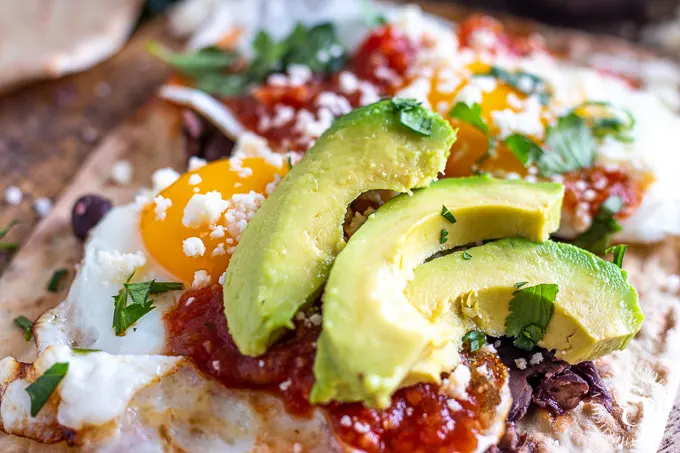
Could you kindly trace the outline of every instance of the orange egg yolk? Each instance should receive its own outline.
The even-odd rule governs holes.
[[[235,228],[228,226],[225,216],[231,207],[226,210],[213,225],[205,224],[195,227],[190,227],[183,224],[184,211],[187,204],[196,193],[205,194],[212,191],[219,192],[223,200],[228,200],[235,194],[246,194],[253,191],[266,196],[267,185],[276,179],[276,175],[284,176],[288,167],[277,168],[261,158],[248,158],[242,160],[241,168],[235,169],[227,159],[214,162],[182,175],[178,180],[158,194],[166,204],[168,199],[172,204],[158,216],[156,201],[149,203],[141,212],[140,229],[144,244],[148,252],[161,266],[184,282],[191,284],[197,271],[204,270],[209,274],[213,283],[217,281],[227,267],[231,254],[227,251],[237,243],[236,234],[230,234]],[[183,243],[188,238],[199,238],[205,246],[205,251],[202,256],[186,256]]]
[[[445,176],[452,177],[458,177],[469,176],[475,173],[475,169],[485,172],[513,172],[523,176],[527,175],[527,170],[512,152],[498,140],[496,150],[487,158],[483,159],[488,150],[488,139],[484,133],[468,123],[448,116],[448,111],[442,115],[458,130],[457,139],[453,146],[445,171]],[[519,110],[509,105],[507,98],[509,93],[513,93],[523,102],[528,96],[498,79],[496,88],[490,92],[482,92],[481,115],[492,136],[497,136],[498,129],[494,123],[490,112],[507,109]],[[428,100],[430,104],[434,108],[443,103],[452,107],[456,105],[456,97],[466,84],[467,80],[462,83],[452,92],[443,93],[436,89],[439,83],[437,70],[434,75]],[[491,66],[476,61],[467,67],[473,74],[486,73]],[[543,124],[547,126],[547,121],[542,119]],[[540,144],[536,137],[532,138]]]

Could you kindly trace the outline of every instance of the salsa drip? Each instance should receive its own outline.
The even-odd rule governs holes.
[[[391,405],[385,410],[370,409],[359,403],[334,403],[324,406],[338,441],[368,453],[435,452],[462,452],[475,451],[477,444],[477,434],[485,432],[492,422],[502,398],[501,391],[507,378],[507,370],[496,355],[485,351],[479,351],[473,354],[463,352],[462,361],[471,369],[471,379],[466,399],[456,398],[447,393],[447,385],[419,384],[399,390],[393,397]],[[264,354],[258,357],[245,356],[240,353],[229,333],[223,306],[223,293],[220,284],[205,288],[188,290],[182,296],[177,306],[163,317],[168,334],[166,349],[168,354],[189,356],[201,371],[229,388],[241,388],[267,391],[281,398],[288,412],[300,416],[310,416],[314,407],[308,400],[314,383],[313,364],[320,327],[304,319],[297,320],[295,331],[284,337]]]

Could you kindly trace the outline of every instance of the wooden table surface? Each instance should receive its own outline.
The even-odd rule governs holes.
[[[94,149],[101,138],[150,99],[157,88],[169,75],[168,68],[145,51],[145,45],[151,39],[171,44],[178,44],[166,34],[162,20],[154,20],[138,29],[123,50],[109,60],[85,72],[60,79],[35,83],[0,97],[0,172],[2,179],[0,186],[0,228],[15,219],[22,222],[11,231],[6,240],[22,242],[29,236],[38,219],[33,207],[33,199],[44,197],[54,200],[69,183],[90,151]],[[673,439],[680,437],[680,410],[675,406],[659,453],[678,453],[680,448]],[[4,190],[11,185],[17,185],[23,192],[24,200],[19,206],[11,206],[3,199]],[[11,257],[8,253],[0,251],[0,273],[5,269]],[[441,4],[435,10],[441,11]]]

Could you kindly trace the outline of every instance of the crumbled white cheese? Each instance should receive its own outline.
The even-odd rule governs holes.
[[[313,314],[308,318],[312,325],[317,326],[321,325],[322,321],[322,317],[320,314],[316,313],[314,314]]]
[[[173,184],[180,176],[178,172],[171,168],[167,167],[156,170],[152,175],[153,192],[157,193],[163,190]]]
[[[667,277],[666,286],[666,288],[669,292],[674,293],[678,292],[680,289],[680,275],[674,274],[672,274]]]
[[[343,415],[340,420],[340,425],[344,427],[350,427],[352,426],[352,422],[351,417],[347,415]]]
[[[285,105],[275,105],[275,116],[271,120],[271,125],[274,127],[280,127],[286,124],[294,119],[295,115],[295,109],[289,106]]]
[[[224,284],[226,277],[226,271],[223,273],[222,273],[218,280],[218,283],[222,285]]]
[[[226,254],[226,251],[223,243],[220,243],[212,250],[211,255],[214,256],[221,256]]]
[[[488,369],[486,364],[484,364],[476,368],[477,373],[484,375],[488,374]]]
[[[518,369],[522,370],[526,369],[527,365],[527,361],[523,358],[519,358],[514,361]]]
[[[34,209],[38,217],[42,218],[47,216],[51,212],[53,205],[51,200],[45,197],[38,197],[34,202]]]
[[[211,282],[211,276],[207,271],[203,270],[199,270],[194,273],[194,276],[192,284],[192,288],[199,289],[208,286]]]
[[[303,448],[301,444],[296,442],[293,446],[293,453],[302,453],[303,449]]]
[[[165,220],[167,213],[167,209],[172,206],[172,200],[161,195],[157,195],[153,200],[155,206],[154,211],[156,215],[156,220]]]
[[[507,95],[507,102],[509,106],[517,110],[520,110],[524,108],[524,101],[519,98],[514,92],[509,92]]]
[[[195,257],[204,256],[206,249],[206,247],[202,240],[198,237],[189,237],[183,241],[183,250],[184,254],[188,257]]]
[[[339,75],[338,81],[340,90],[346,94],[351,94],[355,92],[359,87],[359,81],[355,74],[351,72],[346,71],[342,71]]]
[[[185,306],[189,306],[195,301],[195,297],[190,297],[186,300],[185,305]]]
[[[216,191],[211,191],[205,194],[194,194],[185,207],[183,213],[182,224],[187,227],[192,228],[197,228],[206,225],[210,225],[215,223],[229,206],[229,201],[222,199],[221,193]]]
[[[309,138],[317,138],[330,127],[334,119],[333,113],[328,108],[319,108],[316,116],[310,111],[305,109],[299,110],[296,116],[296,124],[295,122],[294,130]]]
[[[187,171],[193,171],[198,169],[206,165],[207,164],[207,160],[194,156],[192,156],[189,158]]]
[[[226,227],[230,234],[236,241],[240,240],[241,234],[255,213],[266,199],[263,195],[251,190],[248,194],[234,194],[228,201],[228,207],[225,214],[225,218],[227,223]]]
[[[534,354],[533,354],[530,359],[529,362],[531,365],[537,365],[543,362],[544,357],[543,357],[542,353],[538,352]]]
[[[371,104],[380,100],[380,96],[377,89],[374,85],[369,82],[365,81],[360,81],[359,84],[360,97],[359,102],[362,106],[366,105]]]
[[[358,421],[354,423],[354,430],[359,433],[364,434],[369,432],[370,430],[370,425],[366,423],[362,423]]]
[[[497,88],[498,84],[497,79],[493,77],[489,76],[476,76],[471,79],[469,83],[480,89],[482,92],[487,93],[493,92]]]
[[[289,83],[293,86],[300,86],[306,83],[311,80],[313,74],[311,70],[308,66],[299,64],[290,64],[287,70]]]
[[[211,232],[209,235],[211,239],[217,239],[221,238],[225,236],[225,230],[224,226],[220,225],[215,225],[210,227],[211,228]]]
[[[282,382],[279,384],[279,387],[281,391],[285,391],[289,388],[292,383],[291,384],[291,380],[287,380]]]
[[[330,91],[324,91],[319,94],[316,101],[317,106],[328,109],[334,116],[340,116],[350,112],[352,107],[347,98]]]
[[[447,407],[453,412],[461,411],[462,407],[462,406],[459,402],[454,399],[448,399],[446,402]]]
[[[188,183],[193,186],[196,185],[200,184],[203,180],[201,176],[198,174],[192,174],[189,178]]]
[[[283,156],[272,151],[266,139],[258,135],[251,132],[243,132],[239,137],[234,147],[233,154],[229,161],[233,169],[239,169],[242,159],[250,157],[259,157],[276,167],[281,167],[283,164]],[[247,174],[244,174],[240,177],[247,177]],[[252,174],[252,170],[248,169]]]
[[[469,368],[463,364],[459,364],[449,376],[449,377],[442,382],[441,390],[447,395],[453,398],[462,399],[467,399],[467,387],[471,380],[471,373]]]
[[[455,102],[457,103],[461,102],[471,106],[474,104],[481,104],[482,100],[482,91],[476,85],[467,84],[459,91],[456,97]]]
[[[430,108],[429,100],[428,100],[431,87],[431,83],[428,78],[420,77],[401,89],[396,93],[395,97],[416,99],[418,101],[422,102],[423,106]]]
[[[493,48],[497,42],[497,38],[495,34],[491,31],[484,28],[480,28],[473,31],[470,36],[470,46],[476,50],[488,50]]]
[[[6,188],[4,195],[6,201],[11,205],[15,206],[20,204],[23,199],[23,194],[21,190],[17,186],[11,185]]]
[[[538,99],[534,96],[527,98],[523,110],[516,112],[509,108],[504,109],[491,112],[491,116],[499,131],[499,138],[504,139],[515,133],[536,137],[542,139],[546,130],[541,120],[541,105]]]
[[[123,282],[139,268],[143,267],[146,263],[146,256],[140,251],[133,253],[122,253],[116,250],[109,251],[105,250],[99,250],[97,254],[97,261],[101,270],[102,281],[107,285],[117,285]]]
[[[133,170],[132,165],[128,160],[120,160],[115,162],[112,168],[111,175],[112,180],[117,184],[122,185],[126,185],[130,183],[132,179]]]
[[[274,180],[267,184],[265,188],[265,192],[267,195],[271,195],[281,180],[282,179],[280,175],[275,173]]]

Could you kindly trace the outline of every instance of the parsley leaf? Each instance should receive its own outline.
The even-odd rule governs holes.
[[[589,125],[594,136],[600,138],[607,136],[611,136],[617,140],[624,142],[629,142],[633,139],[627,134],[632,130],[635,125],[635,118],[629,110],[621,107],[615,107],[611,103],[603,101],[588,101],[581,104],[572,110],[572,113],[584,119]]]
[[[522,164],[526,167],[535,163],[540,159],[543,154],[543,150],[532,140],[526,136],[518,134],[512,134],[504,140],[504,143],[509,150],[517,157]]]
[[[623,200],[617,196],[611,196],[602,203],[589,228],[578,236],[572,243],[579,247],[590,251],[601,256],[610,247],[613,234],[619,232],[622,228],[618,223],[614,216],[623,208]]]
[[[444,244],[447,242],[448,232],[446,229],[441,229],[440,234],[440,244]]]
[[[426,136],[430,136],[432,127],[433,120],[428,111],[420,105],[422,103],[414,99],[410,99],[392,98],[392,104],[398,113],[400,123],[413,131]]]
[[[343,66],[346,60],[346,53],[338,37],[334,24],[327,22],[309,28],[301,23],[297,24],[293,31],[282,43],[284,50],[283,63],[286,67],[291,64],[300,64],[309,67],[312,72],[319,73],[335,72]]]
[[[58,292],[59,288],[59,283],[63,277],[68,273],[67,269],[61,268],[54,271],[48,285],[47,290],[51,292]]]
[[[470,352],[474,352],[482,348],[486,342],[486,337],[484,333],[480,331],[472,330],[465,334],[462,339],[464,343],[468,343]]]
[[[537,162],[540,176],[551,176],[565,173],[583,168],[592,167],[595,156],[595,142],[590,130],[583,119],[572,113],[559,118],[556,126],[549,126],[546,133],[545,145],[548,151],[541,154]]]
[[[26,392],[29,394],[31,402],[31,416],[36,417],[39,412],[48,400],[51,395],[67,373],[69,365],[68,363],[55,363],[31,384],[26,388]]]
[[[521,349],[532,350],[543,337],[554,310],[554,304],[558,291],[558,286],[554,284],[540,284],[535,286],[519,289],[514,292],[514,296],[509,305],[510,313],[505,321],[506,335],[515,337],[514,345]]]
[[[32,334],[32,330],[33,322],[24,315],[21,315],[14,319],[15,326],[16,325],[24,331],[24,335],[25,341],[30,341]]]
[[[160,44],[152,41],[148,43],[147,49],[150,53],[176,69],[184,75],[194,78],[200,78],[203,74],[208,73],[222,71],[230,68],[240,57],[235,51],[225,50],[214,46],[203,48],[191,53],[184,53],[174,52],[166,48]]]
[[[487,136],[491,135],[489,129],[481,115],[481,106],[475,102],[472,106],[470,106],[463,102],[459,102],[449,111],[449,117],[456,118],[469,124],[482,132]]]
[[[627,250],[627,245],[623,244],[620,244],[609,248],[605,250],[605,254],[608,255],[613,252],[613,258],[612,262],[620,268],[622,268],[624,257]]]
[[[155,280],[139,283],[130,283],[131,274],[117,295],[113,296],[114,300],[114,313],[112,326],[117,336],[124,336],[128,328],[134,324],[141,318],[155,308],[153,301],[149,296],[154,294],[183,289],[184,287],[182,283],[172,282],[156,282]],[[128,304],[128,299],[132,299],[132,303]]]
[[[462,257],[464,260],[468,260],[472,259],[472,255],[471,255],[466,251],[464,251],[462,255]]]
[[[457,221],[453,214],[451,213],[445,205],[442,205],[441,216],[451,223],[453,224]]]
[[[528,282],[526,281],[521,281],[523,282],[518,282],[513,285],[514,288],[519,289],[528,284]]]
[[[511,73],[497,66],[492,66],[487,73],[474,74],[478,76],[491,76],[496,78],[509,85],[515,89],[527,95],[538,95],[541,104],[545,105],[550,102],[552,95],[546,82],[537,75],[523,71],[518,71]]]

